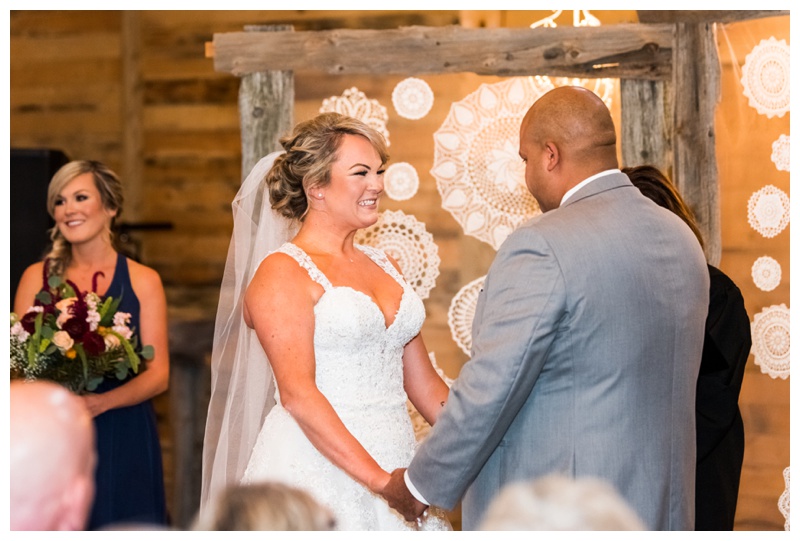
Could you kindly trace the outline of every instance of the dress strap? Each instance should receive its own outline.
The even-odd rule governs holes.
[[[327,291],[332,288],[332,284],[322,272],[318,268],[310,257],[301,248],[290,242],[286,242],[276,251],[288,255],[297,261],[297,263],[307,271],[312,280],[319,284]]]
[[[405,288],[408,284],[403,277],[398,271],[396,267],[390,262],[386,254],[383,250],[371,246],[355,244],[358,249],[359,249],[401,285]]]

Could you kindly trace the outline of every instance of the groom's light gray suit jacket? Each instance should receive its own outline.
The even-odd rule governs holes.
[[[609,480],[651,529],[693,529],[695,462],[695,394],[709,294],[708,272],[702,251],[691,231],[678,217],[643,197],[624,174],[616,173],[591,181],[559,208],[531,220],[512,233],[498,251],[479,296],[473,326],[473,355],[461,370],[438,421],[407,470],[413,484],[431,504],[452,509],[463,495],[463,529],[477,529],[488,504],[504,484],[557,472],[576,477],[595,476]]]

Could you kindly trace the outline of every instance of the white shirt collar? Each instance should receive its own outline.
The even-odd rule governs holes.
[[[568,199],[579,190],[591,182],[603,176],[604,176],[616,173],[621,173],[621,169],[609,169],[596,174],[589,177],[585,179],[573,187],[564,194],[561,201],[560,206],[563,206]]]

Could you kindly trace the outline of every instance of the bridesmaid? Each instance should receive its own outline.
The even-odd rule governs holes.
[[[138,374],[122,381],[107,377],[93,393],[84,393],[83,398],[94,419],[97,437],[96,494],[88,526],[90,530],[121,523],[167,524],[161,451],[151,399],[167,390],[169,375],[166,298],[161,279],[156,271],[127,258],[115,248],[114,222],[123,209],[122,185],[116,174],[103,164],[95,161],[72,161],[57,171],[49,184],[47,206],[55,224],[51,231],[52,248],[43,261],[29,266],[21,277],[14,303],[14,311],[19,314],[25,313],[42,287],[44,273],[71,280],[82,291],[91,290],[93,278],[97,273],[96,292],[102,296],[123,297],[117,310],[131,314],[131,323],[140,345],[153,345],[156,354]]]

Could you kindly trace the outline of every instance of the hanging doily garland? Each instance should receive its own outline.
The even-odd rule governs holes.
[[[785,192],[771,185],[767,185],[751,196],[748,202],[748,221],[751,227],[767,238],[772,238],[781,232],[789,224],[790,210],[790,201]]]
[[[790,467],[786,467],[783,472],[783,476],[785,481],[785,489],[778,501],[778,507],[785,520],[785,531],[790,531]]]
[[[448,324],[450,328],[452,337],[461,350],[468,356],[471,356],[472,338],[472,324],[475,313],[475,309],[479,294],[483,286],[486,276],[482,276],[465,285],[452,299],[448,312]]]
[[[433,242],[433,237],[426,229],[424,224],[411,215],[407,215],[401,211],[386,210],[381,213],[377,222],[370,227],[358,231],[355,238],[356,243],[377,247],[391,255],[398,263],[405,279],[422,299],[427,299],[439,273],[440,258],[438,254],[438,246]]]
[[[760,366],[761,372],[767,374],[771,377],[785,379],[790,375],[790,317],[789,310],[784,304],[764,308],[760,313],[755,315],[754,319],[751,323],[752,349],[755,364]]]
[[[772,143],[772,149],[771,160],[779,171],[783,171],[790,172],[790,137],[787,135],[781,135],[778,139]]]
[[[404,162],[391,164],[386,170],[384,176],[384,191],[391,199],[399,201],[408,200],[416,194],[419,186],[419,177],[417,171],[411,164]]]
[[[407,404],[407,408],[409,412],[417,441],[420,442],[430,433],[431,426],[422,416],[412,403],[408,399]],[[434,368],[439,375],[448,387],[452,386],[454,380],[448,377],[438,365],[433,352],[429,352],[429,357]]]
[[[749,105],[768,118],[775,116],[781,117],[790,109],[790,73],[789,68],[790,50],[784,40],[777,41],[773,36],[766,40],[761,40],[746,57],[742,70],[743,75],[741,81],[744,87],[743,93],[749,100]]]
[[[401,117],[413,120],[421,119],[428,114],[432,107],[434,99],[434,95],[429,85],[424,81],[417,78],[409,77],[397,84],[392,93],[392,101],[396,111]]]
[[[519,156],[519,127],[526,112],[537,99],[554,87],[548,82],[539,82],[533,77],[516,77],[494,84],[484,84],[461,101],[453,103],[443,124],[434,134],[434,163],[431,170],[442,198],[443,208],[449,211],[462,227],[465,233],[486,242],[497,249],[512,231],[521,224],[541,212],[536,201],[525,186],[524,165]]]
[[[781,266],[776,260],[768,256],[761,256],[754,263],[751,270],[752,277],[755,284],[758,288],[764,291],[772,291],[780,284],[781,278]]]
[[[389,133],[386,126],[388,121],[388,114],[386,108],[374,99],[368,99],[364,93],[355,87],[344,91],[342,96],[333,96],[324,100],[319,111],[320,113],[329,112],[335,112],[356,118],[364,122],[368,125],[375,129],[384,136],[387,146],[390,145],[389,137]]]

